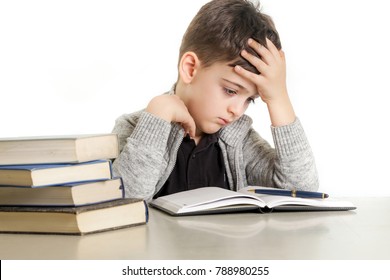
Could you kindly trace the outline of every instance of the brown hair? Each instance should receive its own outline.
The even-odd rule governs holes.
[[[196,53],[203,67],[208,67],[217,62],[234,62],[230,65],[239,65],[246,69],[255,73],[258,73],[257,69],[239,55],[243,49],[257,56],[258,56],[248,45],[247,40],[251,38],[266,46],[266,38],[270,39],[278,49],[281,49],[281,42],[271,17],[261,12],[259,8],[259,3],[255,4],[248,0],[213,0],[202,7],[193,19],[187,29],[183,37],[180,49],[180,59],[185,52],[190,51]]]

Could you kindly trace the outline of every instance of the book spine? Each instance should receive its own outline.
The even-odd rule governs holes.
[[[124,183],[122,177],[115,177],[112,179],[118,179],[116,178],[120,179],[121,184],[120,188],[122,192],[122,198],[125,198],[125,192]]]
[[[149,208],[147,203],[145,200],[143,201],[145,208],[145,213],[146,223],[148,223],[149,219]]]
[[[110,160],[106,160],[109,162],[110,174],[110,178],[113,179],[113,174],[112,161]]]

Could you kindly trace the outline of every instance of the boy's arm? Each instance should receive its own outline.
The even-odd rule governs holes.
[[[245,162],[248,185],[258,185],[288,189],[292,189],[316,191],[319,185],[317,171],[313,154],[301,124],[298,118],[292,124],[279,127],[272,127],[272,134],[275,145],[275,150],[256,132],[252,129],[248,135],[244,142],[243,157]]]
[[[165,150],[168,137],[172,126],[167,122],[144,111],[132,114],[124,115],[117,119],[114,127],[113,132],[118,134],[120,150],[119,156],[113,163],[113,172],[115,176],[121,176],[125,186],[125,191],[126,197],[133,197],[145,199],[149,199],[154,195],[156,184],[160,178],[166,164],[163,157]]]
[[[242,51],[241,55],[261,73],[257,75],[238,66],[235,67],[236,72],[254,83],[261,98],[266,104],[268,109],[272,125],[272,134],[276,149],[272,149],[256,132],[252,132],[245,143],[244,156],[247,160],[247,168],[248,180],[250,184],[258,184],[290,189],[293,188],[309,190],[316,190],[318,187],[318,178],[313,154],[299,120],[297,119],[288,95],[286,83],[286,64],[284,52],[282,50],[278,50],[270,40],[266,39],[267,43],[266,47],[249,38],[248,43],[251,48],[257,52],[260,58],[250,54],[246,50]]]
[[[193,139],[195,136],[196,126],[194,121],[183,101],[176,95],[161,95],[153,98],[149,103],[146,109],[147,112],[166,121],[170,123],[172,122],[179,123],[184,129],[186,134],[188,133]]]
[[[152,198],[156,190],[156,186],[168,164],[164,158],[166,151],[168,138],[172,129],[171,123],[179,123],[190,136],[194,137],[195,133],[195,123],[183,102],[178,96],[165,94],[153,98],[149,103],[145,111],[120,117],[116,122],[113,132],[118,134],[120,145],[120,154],[113,164],[113,169],[114,175],[122,177],[125,187],[125,192],[127,197],[131,197],[142,198],[148,200]]]

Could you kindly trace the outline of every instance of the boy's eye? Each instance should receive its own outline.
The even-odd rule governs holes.
[[[235,95],[238,93],[236,91],[228,88],[223,88],[224,92],[229,95]]]
[[[248,98],[247,101],[248,103],[255,104],[255,99],[253,98]]]

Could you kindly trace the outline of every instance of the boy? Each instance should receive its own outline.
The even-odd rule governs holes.
[[[113,131],[119,135],[121,153],[113,164],[114,175],[122,176],[125,187],[126,196],[141,198],[146,200],[185,190],[208,186],[215,186],[236,190],[249,185],[257,185],[290,189],[294,188],[315,191],[318,187],[318,182],[314,159],[300,122],[296,117],[287,93],[285,59],[277,32],[270,17],[262,13],[251,2],[244,0],[214,0],[203,6],[192,21],[183,37],[178,66],[178,79],[171,92],[153,98],[144,110],[118,118]],[[267,106],[271,121],[275,150],[251,128],[252,120],[243,113],[258,96]]]

